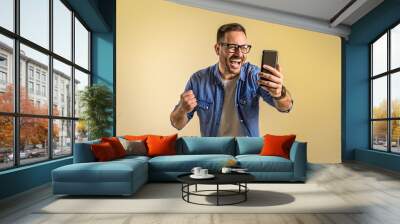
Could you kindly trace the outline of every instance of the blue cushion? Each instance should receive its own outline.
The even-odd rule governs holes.
[[[208,169],[213,172],[219,171],[222,167],[226,165],[228,160],[236,158],[230,155],[219,155],[213,154],[211,155],[181,155],[165,156],[161,156],[155,157],[149,160],[149,169],[151,172],[158,171],[169,172],[167,171],[180,172],[190,172],[193,167],[202,167]]]
[[[147,175],[147,171],[145,174],[143,171],[148,169],[142,168],[148,165],[144,162],[139,160],[132,160],[128,162],[123,160],[121,161],[95,162],[87,163],[79,163],[67,165],[56,169],[52,171],[53,177],[53,181],[66,182],[128,182],[132,181],[133,172],[143,172],[143,175]]]
[[[240,155],[236,156],[236,158],[239,162],[240,167],[245,168],[246,168],[251,172],[293,172],[293,165],[292,161],[282,157],[272,156],[249,155]]]
[[[128,155],[130,156],[126,156],[122,158],[115,160],[112,161],[125,161],[129,162],[133,160],[133,161],[136,160],[137,160],[141,161],[146,162],[151,158],[146,156]]]
[[[96,160],[91,150],[91,145],[94,144],[99,144],[100,142],[100,140],[95,140],[91,141],[83,142],[79,143],[75,143],[74,147],[73,158],[73,162],[76,163],[95,162]]]
[[[182,146],[177,148],[178,149],[177,154],[193,155],[204,154],[219,154],[234,155],[235,151],[235,139],[232,137],[181,137],[182,144],[181,142]]]
[[[264,139],[261,137],[236,137],[237,146],[236,147],[236,155],[253,154],[258,154],[260,153],[264,143]]]

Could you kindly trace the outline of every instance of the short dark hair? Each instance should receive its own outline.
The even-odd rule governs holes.
[[[225,33],[233,31],[240,31],[244,33],[246,36],[246,32],[245,29],[241,24],[237,23],[228,23],[230,24],[225,24],[220,27],[219,28],[217,32],[217,43],[221,42],[224,38],[225,37]]]

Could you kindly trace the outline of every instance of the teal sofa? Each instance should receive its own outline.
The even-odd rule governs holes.
[[[307,144],[297,141],[293,143],[290,153],[290,159],[273,156],[258,156],[263,145],[263,137],[179,137],[176,143],[177,155],[152,157],[140,156],[129,156],[116,160],[104,162],[96,162],[89,145],[100,142],[94,141],[75,144],[74,163],[52,170],[52,185],[54,194],[81,195],[132,195],[142,186],[148,182],[176,181],[176,177],[181,174],[190,172],[193,167],[199,166],[208,169],[212,172],[218,172],[226,165],[228,160],[236,160],[240,167],[247,168],[249,172],[255,176],[257,182],[306,182],[307,156]]]

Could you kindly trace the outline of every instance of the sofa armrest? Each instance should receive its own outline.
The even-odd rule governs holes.
[[[91,145],[99,143],[101,141],[96,140],[95,141],[91,141],[79,143],[75,143],[74,145],[73,162],[74,163],[78,163],[95,162],[96,160],[91,150]]]
[[[290,152],[290,159],[293,163],[294,169],[294,180],[297,181],[304,181],[306,180],[307,160],[307,143],[305,142],[301,142],[295,141],[292,145]]]

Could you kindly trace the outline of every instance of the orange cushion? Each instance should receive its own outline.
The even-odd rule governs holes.
[[[296,135],[275,136],[273,135],[266,134],[264,137],[264,144],[262,149],[260,153],[260,155],[265,156],[278,156],[283,157],[289,159],[290,157],[290,149],[294,141],[295,141]]]
[[[91,149],[97,161],[107,161],[112,160],[117,158],[117,157],[113,148],[111,144],[107,142],[103,142],[98,144],[93,144],[91,145]]]
[[[146,140],[149,135],[133,136],[135,135],[126,135],[123,137],[127,140],[132,141],[140,140],[141,141],[146,141]]]
[[[153,156],[168,155],[174,155],[176,154],[176,150],[175,145],[177,137],[177,133],[173,135],[169,136],[162,136],[150,135],[148,136],[146,141],[148,148],[148,156],[155,157]]]
[[[125,157],[126,155],[126,151],[121,143],[117,137],[103,137],[101,140],[101,142],[109,142],[112,147],[115,153],[115,154],[118,158]]]

